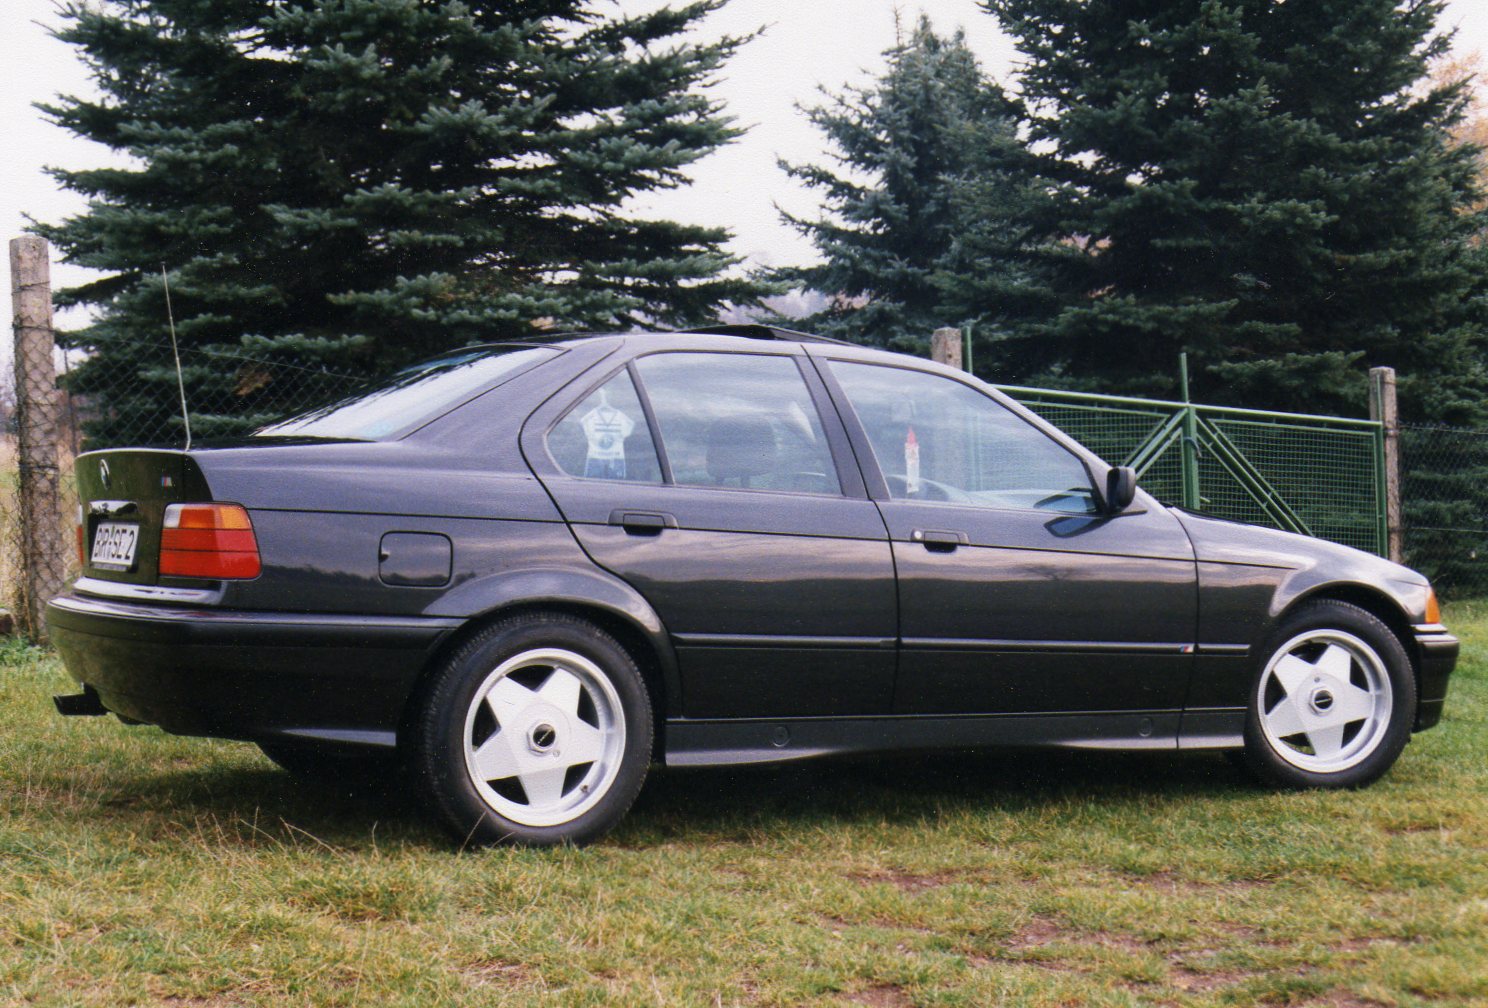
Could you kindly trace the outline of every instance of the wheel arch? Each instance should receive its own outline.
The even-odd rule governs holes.
[[[1399,641],[1410,663],[1417,688],[1418,706],[1421,681],[1421,657],[1408,615],[1403,607],[1386,592],[1366,584],[1350,582],[1336,582],[1314,586],[1291,600],[1276,616],[1273,625],[1278,624],[1306,605],[1316,601],[1331,600],[1352,604],[1378,618]]]
[[[680,710],[681,697],[680,676],[669,636],[658,615],[642,597],[624,582],[592,571],[541,570],[512,573],[474,583],[481,588],[478,594],[466,585],[465,597],[480,600],[459,627],[446,635],[429,651],[415,686],[405,703],[399,727],[399,740],[406,738],[425,686],[435,671],[464,643],[497,620],[520,614],[558,613],[588,621],[614,638],[638,664],[651,696],[656,737],[654,752],[663,752],[665,718],[668,711]]]

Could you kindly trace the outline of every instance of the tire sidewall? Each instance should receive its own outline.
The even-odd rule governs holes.
[[[1410,738],[1416,707],[1417,691],[1413,666],[1399,639],[1380,619],[1359,607],[1336,600],[1321,600],[1306,604],[1281,621],[1260,650],[1260,659],[1249,684],[1246,711],[1244,759],[1251,769],[1266,782],[1289,788],[1346,788],[1367,785],[1380,777],[1391,767]],[[1381,660],[1391,687],[1391,707],[1388,724],[1378,745],[1362,761],[1346,769],[1332,772],[1311,771],[1295,766],[1278,754],[1266,737],[1260,722],[1260,688],[1267,669],[1280,649],[1300,634],[1323,630],[1339,630],[1353,635],[1371,648]]]
[[[636,798],[649,766],[653,729],[650,697],[634,660],[612,637],[588,623],[561,615],[511,617],[487,628],[455,652],[432,681],[422,705],[415,742],[415,766],[425,796],[441,820],[462,842],[477,845],[505,842],[526,845],[580,844],[592,841],[614,827]],[[556,647],[570,650],[594,662],[613,686],[619,698],[626,736],[618,770],[608,790],[594,805],[566,823],[554,826],[530,826],[505,818],[483,800],[468,770],[464,747],[467,716],[477,692],[493,669],[512,656],[531,649]]]

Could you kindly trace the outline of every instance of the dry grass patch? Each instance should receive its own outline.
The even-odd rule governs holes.
[[[866,990],[842,994],[841,1000],[853,1004],[868,1006],[872,1008],[913,1008],[915,1002],[903,987],[890,984],[872,986]]]

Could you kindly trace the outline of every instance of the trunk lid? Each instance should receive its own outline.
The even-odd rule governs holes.
[[[206,481],[196,462],[185,451],[156,449],[120,449],[89,452],[77,457],[75,466],[83,523],[83,574],[89,578],[131,584],[153,585],[161,582],[158,573],[161,532],[165,507],[171,503],[212,500]]]

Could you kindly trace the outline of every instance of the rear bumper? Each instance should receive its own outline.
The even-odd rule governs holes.
[[[154,724],[172,733],[247,739],[298,737],[393,745],[405,705],[433,650],[460,620],[194,609],[71,594],[57,598],[46,608],[50,636],[74,679],[94,689],[105,707],[129,720]]]
[[[1419,672],[1419,703],[1415,730],[1419,731],[1435,726],[1440,720],[1451,674],[1456,665],[1461,643],[1442,626],[1433,624],[1414,628],[1416,645],[1420,661]]]

